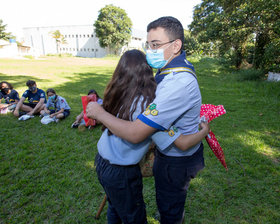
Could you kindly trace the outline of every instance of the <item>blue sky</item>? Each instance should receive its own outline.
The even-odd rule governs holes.
[[[185,29],[192,21],[193,10],[194,6],[201,3],[201,0],[130,0],[12,0],[10,1],[1,1],[0,6],[0,19],[2,19],[4,24],[7,24],[7,31],[12,32],[13,35],[16,35],[19,41],[22,36],[22,28],[27,27],[53,26],[64,25],[86,25],[93,24],[97,18],[99,10],[106,5],[112,4],[125,10],[133,24],[133,28],[145,31],[148,23],[162,16],[173,16],[180,20]]]

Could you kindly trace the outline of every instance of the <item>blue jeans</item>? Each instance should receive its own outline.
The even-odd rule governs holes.
[[[139,165],[122,166],[110,164],[108,160],[103,159],[98,153],[95,160],[96,170],[99,181],[103,187],[108,199],[108,207],[107,214],[108,224],[147,224],[145,205],[143,198],[142,192],[143,186],[142,181],[142,177]]]
[[[192,156],[178,157],[173,157],[167,156],[161,153],[157,149],[153,168],[153,172],[155,180],[156,194],[156,199],[158,208],[160,215],[160,224],[181,224],[184,218],[184,208],[187,192],[188,187],[190,182],[196,175],[198,171],[204,168],[203,147],[202,143],[200,147]]]

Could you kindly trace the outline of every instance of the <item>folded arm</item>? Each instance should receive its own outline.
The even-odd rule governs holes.
[[[181,134],[174,142],[174,143],[176,146],[178,148],[184,151],[185,151],[199,143],[202,139],[206,137],[209,132],[210,128],[209,124],[207,123],[201,122],[200,126],[201,128],[202,129],[198,132],[194,134],[187,135],[183,135]]]

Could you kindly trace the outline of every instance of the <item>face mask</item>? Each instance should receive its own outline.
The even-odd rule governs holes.
[[[29,89],[32,93],[33,92],[36,90],[36,87],[29,87]]]
[[[3,88],[3,91],[7,93],[8,93],[9,89],[10,88]]]
[[[154,51],[149,49],[149,50],[146,51],[146,59],[149,65],[154,68],[159,69],[165,67],[172,56],[172,54],[168,60],[166,60],[164,58],[164,49],[157,49],[155,53]],[[167,47],[168,48],[171,44]]]
[[[55,95],[51,95],[53,96],[49,96],[49,99],[53,101],[55,100]]]

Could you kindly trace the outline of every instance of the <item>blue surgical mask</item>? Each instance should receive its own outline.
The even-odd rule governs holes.
[[[147,50],[146,55],[146,59],[149,65],[153,68],[159,69],[164,67],[167,63],[168,61],[164,59],[164,51],[163,49],[159,49],[155,52],[154,52],[151,50]]]
[[[52,102],[53,101],[55,100],[55,96],[57,95],[51,95],[53,96],[49,96],[49,98]]]
[[[153,68],[160,69],[166,66],[168,62],[172,56],[172,54],[168,60],[165,60],[164,57],[164,49],[160,49],[154,50],[148,49],[146,52],[146,59],[149,65]],[[168,48],[170,46],[169,44]]]

